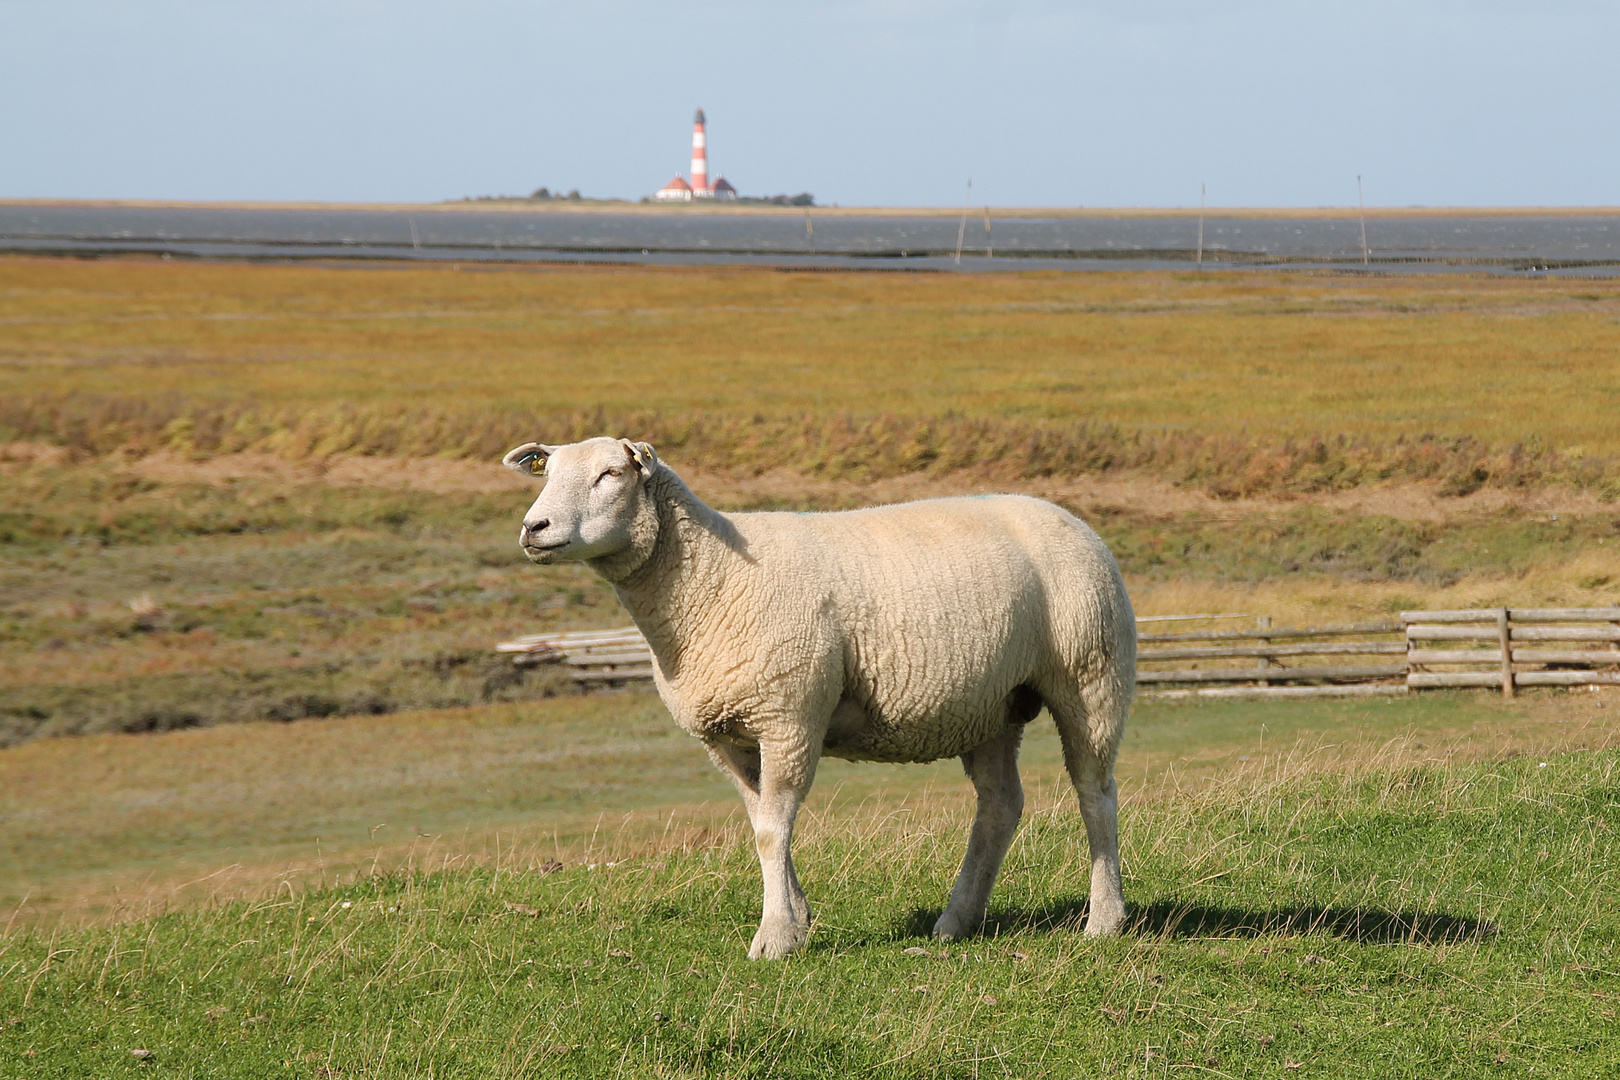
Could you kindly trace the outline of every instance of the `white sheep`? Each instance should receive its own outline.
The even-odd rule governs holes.
[[[525,443],[504,456],[508,468],[545,478],[545,486],[523,520],[519,543],[533,562],[584,561],[610,583],[652,648],[656,687],[678,724],[699,739],[739,790],[753,827],[764,881],[763,915],[748,956],[779,959],[803,945],[811,916],[789,854],[793,825],[823,754],[851,760],[921,762],[959,755],[979,802],[964,863],[933,934],[951,940],[977,931],[1024,805],[1016,760],[1024,726],[1045,706],[1055,719],[1086,828],[1093,862],[1087,936],[1116,935],[1125,917],[1118,853],[1115,759],[1134,690],[1136,636],[1133,612],[1114,558],[1092,529],[1054,504],[1018,495],[938,499],[847,512],[721,514],[701,502],[646,443],[598,437],[564,447]]]

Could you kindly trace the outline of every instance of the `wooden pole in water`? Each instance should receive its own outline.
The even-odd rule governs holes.
[[[993,247],[991,230],[990,209],[986,204],[984,216],[984,224],[986,235],[986,258],[993,258]]]
[[[1360,220],[1361,242],[1364,267],[1369,264],[1369,255],[1366,235],[1364,202],[1362,194],[1362,178],[1359,173],[1357,177],[1358,191],[1358,204]]]
[[[1197,251],[1197,266],[1201,271],[1202,261],[1202,254],[1204,231],[1206,184],[1201,181],[1200,206],[1200,212],[1198,228]]]
[[[807,207],[805,213],[805,222],[807,238],[807,247],[813,253],[813,229],[810,211]]]
[[[967,197],[965,201],[959,227],[959,234],[955,254],[955,265],[960,265],[963,244],[965,239],[965,225],[966,217],[969,211],[971,199],[971,177],[967,182]]]
[[[408,218],[413,243],[413,247],[416,251],[420,252],[420,244],[416,224],[413,217]]]

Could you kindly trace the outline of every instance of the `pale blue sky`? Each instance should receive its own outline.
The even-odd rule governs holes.
[[[1364,173],[1368,205],[1620,205],[1620,5],[1610,0],[1408,0],[1404,2],[961,2],[700,3],[317,0],[0,1],[0,197],[420,200],[576,186],[591,195],[641,197],[686,168],[691,111],[708,111],[712,165],[749,194],[812,191],[823,204],[957,205],[971,175],[975,202],[999,205],[1194,206],[1203,180],[1212,205],[1353,205],[1356,173]]]

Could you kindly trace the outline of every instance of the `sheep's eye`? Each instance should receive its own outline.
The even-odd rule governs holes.
[[[600,483],[601,480],[611,476],[616,478],[623,475],[622,469],[616,468],[609,468],[599,475],[596,482]]]

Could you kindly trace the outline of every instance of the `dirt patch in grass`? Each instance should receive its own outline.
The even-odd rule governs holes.
[[[848,508],[947,496],[1000,492],[1032,495],[1081,509],[1118,509],[1135,514],[1221,518],[1289,511],[1305,505],[1402,520],[1438,523],[1507,511],[1541,514],[1581,515],[1620,514],[1620,508],[1589,491],[1552,487],[1519,490],[1484,487],[1464,495],[1447,495],[1444,482],[1394,482],[1353,489],[1277,498],[1254,497],[1225,499],[1147,475],[1089,475],[1028,479],[985,478],[968,471],[943,474],[920,473],[867,480],[817,477],[782,468],[759,473],[692,468],[670,461],[702,498],[729,508]],[[152,481],[217,485],[245,479],[291,485],[316,483],[336,487],[367,487],[444,494],[537,493],[539,485],[490,461],[445,458],[338,455],[319,460],[297,460],[260,452],[225,454],[197,460],[164,450],[119,462],[113,468]],[[65,450],[44,443],[16,443],[0,448],[0,462],[58,464],[65,460]]]
[[[538,485],[493,462],[441,458],[340,455],[318,460],[294,460],[263,452],[245,452],[192,460],[165,450],[120,464],[119,468],[145,478],[172,483],[222,483],[246,479],[290,485],[317,483],[338,487],[371,487],[445,494],[470,492],[484,494],[538,490]]]
[[[1620,512],[1620,508],[1587,492],[1556,488],[1515,491],[1485,488],[1461,497],[1444,496],[1441,483],[1394,483],[1350,490],[1284,498],[1217,498],[1204,491],[1181,487],[1152,476],[1084,476],[1015,480],[986,480],[969,474],[909,475],[866,481],[820,479],[781,469],[755,476],[695,470],[682,474],[699,495],[716,503],[740,506],[802,505],[855,507],[946,496],[1001,492],[1031,495],[1081,509],[1121,510],[1138,515],[1235,519],[1246,515],[1289,512],[1305,505],[1402,520],[1438,523],[1506,511],[1578,515]]]

